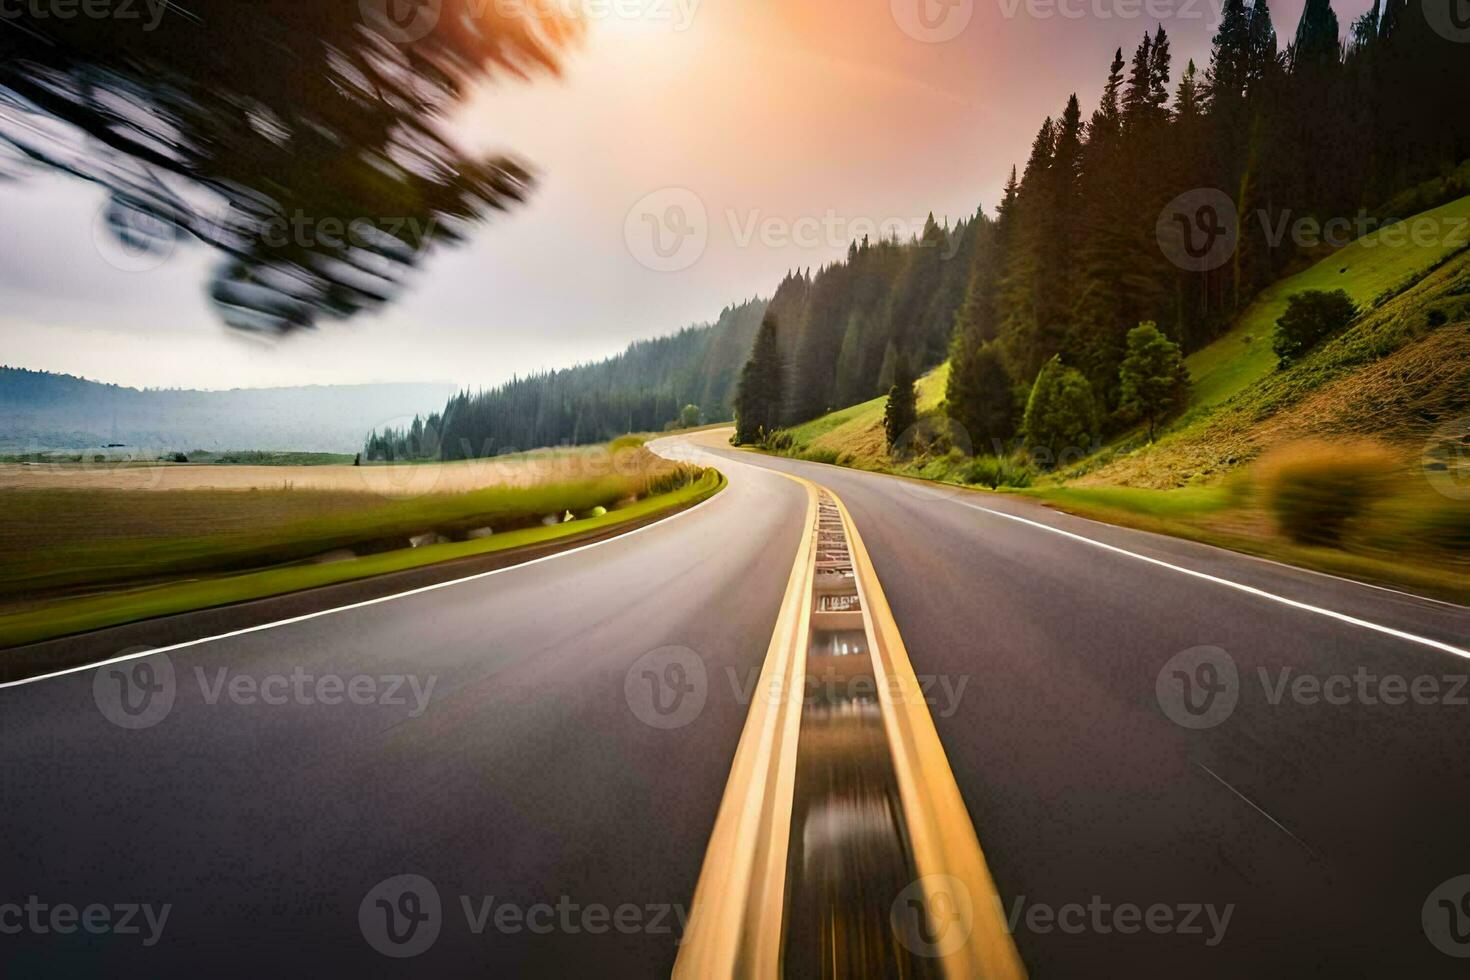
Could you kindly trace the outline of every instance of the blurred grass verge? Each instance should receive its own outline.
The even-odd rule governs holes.
[[[304,503],[316,516],[301,518],[302,501],[286,490],[275,514],[288,516],[277,524],[213,535],[168,536],[167,514],[152,510],[156,501],[178,495],[175,506],[200,511],[229,508],[256,494],[192,492],[146,493],[78,491],[62,504],[53,499],[73,494],[52,492],[50,508],[87,511],[97,493],[123,493],[133,500],[108,501],[114,509],[135,503],[158,521],[150,526],[131,525],[132,536],[11,553],[0,567],[0,647],[10,647],[151,618],[238,603],[430,565],[584,537],[702,502],[724,488],[724,477],[715,470],[659,464],[646,470],[524,487],[499,487],[473,492],[334,509],[335,495]],[[26,518],[7,508],[0,525]]]

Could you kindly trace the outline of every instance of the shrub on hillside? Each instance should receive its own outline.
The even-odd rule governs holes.
[[[1063,365],[1058,357],[1054,357],[1042,367],[1034,384],[1026,406],[1022,429],[1027,446],[1039,466],[1049,469],[1087,455],[1097,434],[1096,409],[1090,384],[1078,370]]]
[[[1342,289],[1329,292],[1313,290],[1289,296],[1287,310],[1277,321],[1273,349],[1283,367],[1300,357],[1323,340],[1347,327],[1358,314],[1357,307],[1349,295]]]
[[[1383,446],[1368,442],[1332,443],[1313,441],[1290,446],[1266,457],[1257,466],[1257,475],[1267,508],[1274,514],[1283,533],[1298,543],[1334,546],[1340,543],[1346,530],[1377,500],[1386,494],[1397,461]]]
[[[1035,474],[1029,462],[1023,459],[992,456],[983,456],[975,459],[964,474],[965,483],[984,486],[994,490],[1004,487],[1012,487],[1021,488],[1030,486]]]

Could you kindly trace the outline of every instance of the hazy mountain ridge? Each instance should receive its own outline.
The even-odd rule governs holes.
[[[213,391],[185,389],[138,389],[56,373],[0,366],[0,447],[9,452],[83,448],[114,443],[150,450],[291,450],[311,452],[356,452],[374,426],[395,425],[442,404],[456,389],[450,383],[396,383],[332,386],[309,386]]]

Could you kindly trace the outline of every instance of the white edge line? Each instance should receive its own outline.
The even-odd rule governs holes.
[[[1392,628],[1272,593],[1258,588],[1191,569],[1138,553],[1040,522],[961,500],[953,500],[959,505],[995,516],[1034,527],[1196,578],[1295,608],[1399,639],[1422,645],[1470,660],[1470,651],[1436,640]]]
[[[641,532],[664,526],[677,519],[692,514],[721,497],[723,493],[717,493],[692,507],[643,526],[605,539],[531,560],[461,578],[268,623],[253,626],[213,636],[205,637],[19,680],[0,683],[0,690],[28,685],[76,673],[80,673],[134,660],[269,630],[402,599],[488,578],[577,554],[598,547],[624,540]],[[262,597],[267,600],[281,596]]]

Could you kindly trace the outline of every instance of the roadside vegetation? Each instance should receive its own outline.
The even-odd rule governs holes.
[[[1402,236],[1393,243],[1374,238],[1335,253],[1268,289],[1219,340],[1186,359],[1151,323],[1130,332],[1119,371],[1120,406],[1108,427],[1085,395],[1086,379],[1056,358],[1044,365],[1024,398],[982,400],[963,392],[948,364],[918,380],[920,439],[896,446],[883,427],[886,399],[877,399],[768,435],[759,448],[791,456],[992,490],[1011,490],[1080,515],[1190,538],[1362,579],[1399,585],[1457,601],[1470,601],[1470,249]],[[1432,223],[1470,216],[1470,197],[1429,212]],[[1015,429],[1012,438],[972,442],[956,415],[989,432]],[[952,401],[957,391],[970,396],[963,407]]]
[[[646,451],[638,439],[626,439],[600,449],[524,458],[517,481],[467,492],[438,492],[398,499],[360,492],[289,489],[196,490],[0,489],[0,645],[9,646],[47,636],[347,580],[604,530],[706,497],[721,486],[717,472],[671,463]]]

